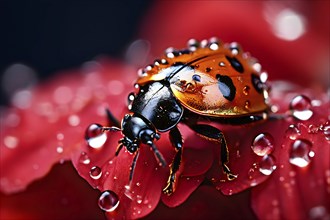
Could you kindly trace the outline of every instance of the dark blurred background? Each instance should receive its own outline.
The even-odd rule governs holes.
[[[78,67],[84,62],[92,59],[98,55],[103,54],[115,57],[121,58],[129,44],[137,38],[137,32],[141,19],[152,3],[152,0],[143,0],[109,1],[103,0],[75,1],[4,1],[0,0],[0,25],[1,29],[0,46],[0,67],[1,81],[4,82],[3,75],[9,66],[16,63],[20,63],[32,68],[36,78],[39,80],[44,80],[55,73],[60,70]],[[8,104],[9,100],[8,96],[1,85],[1,92],[0,105]]]

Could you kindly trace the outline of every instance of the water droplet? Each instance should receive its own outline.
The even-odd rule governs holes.
[[[56,137],[58,138],[56,139],[60,141],[64,139],[64,134],[62,133],[58,133]]]
[[[61,152],[62,154],[64,150],[63,147],[59,146],[56,148],[57,153],[61,154]]]
[[[209,48],[212,50],[218,50],[219,48],[219,44],[216,42],[212,42],[211,44],[210,42]]]
[[[271,175],[272,173],[276,168],[275,162],[275,158],[271,155],[265,155],[259,163],[259,170],[262,174],[267,175]]]
[[[301,133],[297,126],[295,125],[290,125],[288,129],[286,131],[286,136],[290,138],[292,140],[298,139],[297,138]]]
[[[12,99],[11,101],[14,106],[21,109],[26,109],[30,107],[31,105],[32,96],[32,92],[28,90],[19,90],[21,91],[17,91],[12,97]]]
[[[243,91],[244,96],[245,95],[249,95],[250,87],[248,86],[244,86]]]
[[[110,212],[114,211],[118,206],[119,204],[119,199],[118,195],[114,192],[109,190],[105,191],[104,191],[99,198],[98,203],[99,206],[103,211]]]
[[[219,62],[219,66],[224,67],[225,65],[225,63],[223,62]]]
[[[91,124],[86,130],[85,134],[85,138],[88,143],[90,147],[97,149],[102,147],[106,141],[107,139],[107,135],[104,131],[102,126],[98,124]]]
[[[187,43],[187,45],[190,51],[191,50],[192,51],[196,51],[199,46],[199,42],[195,39],[190,39]]]
[[[254,63],[252,66],[252,67],[255,71],[260,72],[262,68],[261,64],[259,63]]]
[[[100,167],[96,166],[95,166],[91,168],[90,172],[90,176],[91,178],[96,180],[100,178],[102,175],[102,171]]]
[[[89,164],[90,163],[90,159],[86,153],[87,152],[81,152],[80,159],[79,157],[79,162],[85,164]]]
[[[309,216],[311,220],[323,220],[330,219],[330,216],[328,212],[327,211],[326,207],[322,206],[316,206],[312,208],[311,208],[309,212]]]
[[[66,86],[59,86],[54,92],[53,97],[54,101],[58,104],[67,104],[71,102],[74,96],[73,92],[71,88]]]
[[[69,125],[74,126],[78,126],[80,124],[80,120],[79,116],[75,115],[72,115],[68,117],[68,121]]]
[[[314,156],[314,152],[312,150],[311,152],[312,144],[310,141],[303,139],[297,139],[292,145],[292,147],[290,153],[290,163],[299,167],[306,167],[311,162],[311,158]]]
[[[246,101],[244,107],[244,108],[248,110],[250,107],[250,102],[248,101]]]
[[[111,80],[108,84],[108,86],[109,90],[108,90],[111,95],[119,95],[123,93],[124,89],[124,83],[122,81],[116,80]]]
[[[272,136],[268,133],[261,133],[254,138],[251,148],[252,148],[253,152],[259,156],[264,156],[269,154],[273,151],[274,147],[274,140]]]
[[[200,46],[203,48],[207,47],[208,43],[209,42],[205,39],[204,39],[200,42]]]
[[[12,149],[16,148],[19,142],[18,138],[13,136],[5,136],[3,142],[4,140],[4,144],[7,148]]]
[[[267,79],[268,79],[268,75],[267,72],[262,72],[260,75],[260,79],[262,83],[266,83]]]
[[[313,114],[313,112],[311,109],[311,102],[309,98],[303,95],[298,95],[291,100],[290,105],[290,110],[292,111],[292,115],[296,118],[303,121],[307,120],[311,118]]]
[[[323,132],[325,136],[325,139],[329,141],[330,141],[330,125],[326,125],[325,127],[324,125]]]

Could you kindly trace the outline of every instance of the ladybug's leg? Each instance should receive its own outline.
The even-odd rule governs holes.
[[[237,176],[237,175],[232,174],[227,164],[229,161],[229,154],[226,142],[223,133],[218,129],[212,126],[204,124],[195,124],[190,126],[192,130],[193,130],[202,137],[212,141],[214,141],[220,144],[221,148],[221,163],[223,170],[227,175],[228,180],[232,180],[238,177]]]
[[[175,191],[176,173],[179,169],[181,163],[182,155],[182,143],[183,143],[181,134],[178,128],[176,127],[172,128],[169,133],[170,140],[173,146],[175,147],[176,153],[171,165],[170,170],[170,174],[167,183],[166,187],[163,190],[164,193],[168,195],[170,195]]]

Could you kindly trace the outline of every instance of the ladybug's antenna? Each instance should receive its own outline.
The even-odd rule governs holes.
[[[154,153],[157,159],[163,168],[164,167],[167,165],[167,164],[163,156],[159,151],[156,146],[152,141],[148,141],[147,144],[150,146]]]
[[[108,121],[109,124],[112,125],[117,126],[115,127],[120,127],[120,123],[111,112],[107,107],[106,109],[106,113]]]

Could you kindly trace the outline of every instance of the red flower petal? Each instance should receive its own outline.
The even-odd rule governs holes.
[[[106,122],[105,113],[106,106],[111,105],[115,102],[124,106],[125,101],[121,94],[126,91],[126,85],[130,88],[136,70],[128,69],[113,62],[103,61],[101,65],[97,64],[97,67],[83,69],[83,73],[72,74],[72,72],[58,77],[54,81],[50,81],[41,85],[30,91],[31,98],[27,109],[12,108],[6,114],[2,115],[3,119],[1,138],[3,142],[1,147],[0,162],[1,167],[3,167],[1,181],[1,191],[8,193],[22,190],[32,181],[45,175],[50,169],[53,164],[62,161],[69,159],[71,154],[80,150],[76,144],[82,140],[84,131],[91,121],[102,122]],[[115,108],[114,113],[119,115],[123,108]],[[112,70],[119,74],[111,74]],[[124,74],[126,76],[124,82],[122,79]],[[134,74],[125,74],[128,72]]]
[[[202,185],[181,205],[177,207],[170,208],[162,204],[159,204],[155,211],[144,219],[220,219],[218,218],[225,219],[256,219],[255,215],[251,209],[248,205],[250,201],[250,195],[248,190],[244,192],[236,195],[230,196],[225,196],[217,192],[213,187]]]
[[[50,173],[41,180],[34,182],[23,192],[8,196],[9,195],[0,194],[1,206],[0,219],[6,219],[17,220],[22,219],[26,220],[31,219],[35,220],[48,218],[53,219],[104,219],[104,215],[100,212],[96,202],[99,192],[91,189],[89,185],[78,176],[70,163],[65,163],[62,165],[57,165],[53,167]]]
[[[325,219],[329,218],[330,209],[329,208],[330,185],[329,178],[330,174],[329,170],[330,166],[330,150],[329,135],[326,130],[329,129],[329,101],[325,102],[321,101],[321,105],[313,107],[313,115],[310,120],[304,122],[297,120],[288,120],[281,130],[286,130],[286,134],[279,140],[279,147],[275,150],[274,154],[277,159],[277,168],[266,184],[261,184],[252,190],[252,206],[259,218],[268,219]],[[308,147],[305,149],[301,148],[299,152],[294,150],[293,146]],[[309,94],[306,90],[304,94]]]

